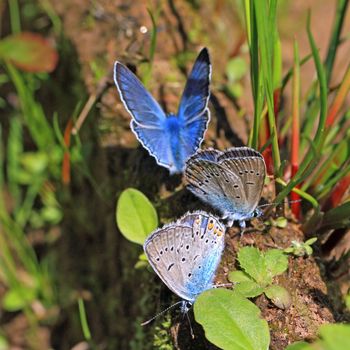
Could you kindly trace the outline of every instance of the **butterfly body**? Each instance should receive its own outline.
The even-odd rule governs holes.
[[[171,174],[183,172],[186,161],[199,147],[203,140],[210,118],[210,114],[207,106],[209,98],[209,88],[211,72],[211,66],[208,51],[204,47],[198,56],[186,84],[180,103],[177,114],[166,114],[154,98],[145,88],[136,76],[126,67],[119,62],[115,62],[114,75],[114,80],[123,103],[132,118],[130,126],[139,141],[156,160],[158,164],[169,169]]]
[[[192,304],[200,293],[213,287],[213,282],[216,270],[220,261],[224,246],[224,236],[225,228],[215,216],[201,211],[187,214],[177,221],[153,232],[146,240],[144,246],[144,250],[151,265],[158,275],[167,286],[171,290],[185,301],[182,306],[184,310],[187,308],[187,303]]]
[[[205,202],[211,205],[222,213],[222,218],[228,220],[228,225],[232,225],[233,221],[238,221],[241,227],[245,228],[245,221],[261,215],[261,210],[257,208],[262,192],[266,171],[264,159],[260,153],[248,147],[238,147],[229,149],[223,152],[212,149],[199,151],[187,160],[186,165],[185,176],[188,183],[188,189]]]
[[[183,149],[181,140],[183,140],[185,135],[183,133],[185,128],[183,120],[173,114],[168,114],[164,128],[167,135],[170,145],[172,163],[170,169],[171,172],[176,172],[176,169],[182,169],[185,162],[187,158],[187,156]]]

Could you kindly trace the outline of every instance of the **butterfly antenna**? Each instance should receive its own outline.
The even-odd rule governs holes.
[[[157,314],[155,316],[148,320],[142,323],[141,322],[141,326],[144,326],[148,324],[158,317],[159,316],[163,314],[177,305],[183,302],[184,301],[180,301],[170,306],[164,310]]]
[[[258,206],[257,208],[260,208],[270,206],[281,204],[282,203],[273,202],[271,203],[263,204]],[[301,199],[299,199],[297,200],[289,200],[285,202],[289,204],[293,203],[300,202],[303,200]]]

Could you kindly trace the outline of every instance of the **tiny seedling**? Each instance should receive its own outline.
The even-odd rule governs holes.
[[[311,245],[317,241],[317,237],[313,237],[304,242],[301,242],[293,240],[291,243],[291,246],[285,249],[284,250],[285,253],[293,254],[293,255],[301,257],[302,256],[308,256],[312,255],[313,251]]]
[[[279,217],[275,219],[271,218],[268,220],[264,222],[264,224],[270,226],[280,228],[284,228],[286,227],[288,222],[286,218],[284,217]]]
[[[278,307],[282,309],[286,309],[290,306],[291,300],[289,292],[284,287],[274,284],[272,279],[276,276],[281,274],[287,270],[288,266],[288,258],[281,249],[271,249],[265,252],[260,251],[254,247],[242,247],[238,253],[238,260],[242,270],[232,271],[229,275],[229,280],[232,282],[237,283],[234,290],[246,297],[255,297],[263,293]]]

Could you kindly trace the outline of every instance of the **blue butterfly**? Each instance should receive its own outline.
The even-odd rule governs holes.
[[[213,282],[216,270],[220,262],[224,247],[225,237],[225,227],[214,215],[201,211],[197,211],[192,213],[188,213],[178,220],[159,229],[152,233],[146,240],[144,244],[144,250],[150,264],[154,270],[170,290],[183,299],[181,308],[183,312],[187,312],[188,308],[195,300],[199,294],[206,290],[214,287]]]
[[[211,73],[211,68],[208,50],[204,47],[198,56],[186,84],[177,113],[166,115],[160,106],[135,75],[124,65],[117,61],[114,68],[114,80],[125,108],[130,114],[132,118],[130,125],[132,130],[140,142],[156,160],[158,164],[169,169],[171,174],[182,172],[186,161],[199,147],[203,140],[210,118],[210,113],[207,107],[210,93],[209,88]]]

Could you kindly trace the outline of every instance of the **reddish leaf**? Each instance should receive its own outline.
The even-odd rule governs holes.
[[[350,88],[350,66],[349,66],[344,77],[339,89],[338,90],[335,98],[330,108],[329,109],[326,122],[326,127],[328,127],[332,126],[336,117],[344,102],[348,92]]]
[[[262,121],[259,133],[259,141],[261,145],[263,145],[267,143],[271,135],[270,136],[270,131],[267,116],[265,116]],[[272,149],[271,145],[270,145],[266,147],[266,148],[262,153],[262,154],[264,158],[268,174],[273,174],[274,172],[272,154]]]
[[[290,195],[291,203],[291,208],[292,212],[297,219],[301,218],[300,217],[301,208],[300,197],[297,193],[293,192],[292,191]],[[291,177],[293,177],[296,173],[297,172],[299,167],[298,164],[292,164],[291,171]],[[300,188],[300,184],[296,186],[296,188]]]
[[[13,64],[24,71],[29,72],[50,72],[54,70],[57,64],[58,58],[58,53],[45,38],[38,34],[27,32],[20,33],[8,36],[0,41],[0,59],[11,62]]]
[[[64,185],[69,185],[70,183],[70,171],[71,167],[70,160],[70,155],[69,151],[65,151],[62,166],[62,181]],[[68,149],[70,145],[71,137],[71,133],[73,126],[73,124],[72,119],[69,119],[65,129],[64,136],[64,142],[67,148]]]
[[[340,204],[344,195],[347,191],[350,185],[350,175],[346,176],[340,180],[334,188],[330,196],[326,202],[323,207],[323,210],[328,210],[332,208],[334,208]]]

